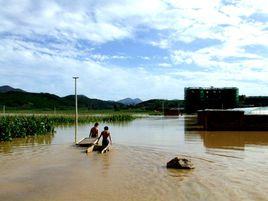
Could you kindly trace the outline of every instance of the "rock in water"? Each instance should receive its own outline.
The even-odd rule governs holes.
[[[184,158],[180,158],[176,157],[174,158],[170,161],[167,164],[167,168],[180,169],[193,169],[194,167],[191,161],[191,160]]]

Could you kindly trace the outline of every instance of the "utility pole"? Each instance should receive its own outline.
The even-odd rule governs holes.
[[[163,117],[165,113],[164,110],[164,99],[162,102],[162,109]]]
[[[178,102],[178,109],[177,107],[178,115],[179,117],[181,113],[180,108],[180,104]]]
[[[75,143],[77,143],[77,139],[78,123],[78,109],[77,94],[77,79],[80,78],[76,76],[74,77],[73,78],[75,82]]]
[[[3,105],[3,113],[5,116],[5,112],[6,108],[5,105]]]

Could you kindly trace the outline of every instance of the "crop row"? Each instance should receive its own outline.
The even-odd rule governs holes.
[[[37,118],[33,116],[4,116],[0,117],[0,141],[9,141],[13,139],[13,138],[30,136],[33,135],[40,135],[54,132],[54,128],[53,123],[48,117],[39,117]]]
[[[55,126],[63,125],[68,124],[74,124],[75,120],[74,116],[68,115],[46,115],[48,116],[42,115],[8,115],[6,116],[0,116],[0,141],[9,141],[13,139],[13,138],[30,136],[37,135],[41,135],[51,133],[53,133]],[[114,114],[116,115],[96,116],[88,116],[84,115],[79,117],[79,123],[98,122],[124,122],[133,120],[135,118],[131,115],[125,114]]]
[[[133,120],[135,118],[131,115],[125,114],[115,114],[113,115],[92,116],[86,115],[79,116],[79,120],[78,118],[79,123],[99,122],[124,122]],[[52,120],[55,125],[69,124],[73,124],[75,121],[75,117],[71,115],[51,115],[50,114],[49,119]]]

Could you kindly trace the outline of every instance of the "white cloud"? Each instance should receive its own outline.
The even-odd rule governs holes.
[[[150,72],[144,68],[126,69],[115,66],[100,64],[99,63],[89,59],[85,61],[77,60],[73,58],[54,55],[44,54],[37,55],[37,54],[22,47],[20,48],[13,48],[11,43],[9,49],[8,46],[0,48],[0,54],[2,55],[0,65],[1,84],[8,84],[15,87],[19,87],[29,91],[41,92],[52,92],[62,96],[74,93],[73,92],[73,83],[72,76],[77,75],[79,76],[78,87],[79,93],[87,95],[88,97],[106,99],[113,99],[115,100],[127,97],[140,97],[144,99],[159,97],[174,98],[174,92],[181,91],[182,84],[182,80],[173,78],[164,74],[163,75]],[[150,89],[150,93],[148,93],[148,89]]]
[[[170,41],[166,39],[161,39],[163,40],[155,41],[151,41],[149,44],[153,45],[151,46],[156,46],[161,48],[166,49],[170,47],[169,41],[170,43]]]
[[[70,40],[85,39],[99,43],[122,38],[128,37],[131,35],[131,31],[122,26],[111,23],[107,21],[96,20],[88,14],[88,10],[92,9],[94,13],[94,7],[89,6],[85,8],[83,4],[79,7],[75,7],[71,4],[64,4],[51,0],[49,1],[26,1],[8,2],[4,1],[0,2],[2,6],[0,10],[0,18],[3,23],[0,30],[6,32],[12,32],[13,34],[30,35],[35,34],[46,35],[50,35],[57,38],[66,38]]]
[[[130,58],[129,56],[117,55],[112,55],[96,54],[89,54],[88,57],[96,61],[103,62],[109,60],[125,60]]]
[[[247,52],[245,46],[260,45],[268,48],[268,23],[264,21],[254,21],[248,17],[258,13],[268,13],[267,0],[250,1],[252,0],[234,1],[228,5],[219,0],[124,0],[112,1],[98,0],[84,1],[80,0],[73,3],[58,0],[38,1],[31,0],[9,1],[0,0],[0,63],[0,74],[2,83],[19,83],[27,89],[38,91],[55,91],[60,94],[72,93],[70,79],[75,73],[81,76],[79,81],[82,92],[91,97],[120,99],[128,96],[132,97],[132,93],[143,98],[156,97],[160,96],[174,98],[182,95],[184,86],[191,85],[206,84],[233,85],[240,86],[246,90],[250,83],[255,87],[260,86],[265,87],[268,61],[266,57],[253,52]],[[164,67],[160,73],[147,68],[145,63],[137,64],[137,68],[125,68],[125,66],[106,65],[104,62],[108,60],[126,60],[136,56],[123,55],[112,52],[108,54],[94,53],[94,48],[90,47],[77,48],[77,44],[84,40],[91,43],[93,47],[109,42],[117,42],[123,39],[139,39],[139,33],[142,28],[152,30],[152,37],[145,41],[146,44],[161,48],[169,54],[172,63],[168,63],[166,54],[157,66]],[[201,39],[206,39],[218,40],[217,44],[192,49],[192,44]],[[184,64],[197,66],[201,69],[197,71],[184,70],[176,72],[176,67],[172,68],[166,67],[178,65],[183,70]],[[135,57],[148,62],[150,58],[146,55],[140,55]],[[190,48],[181,49],[177,42],[182,42]],[[260,68],[262,72],[257,72],[254,68]],[[129,48],[126,44],[126,53]],[[51,77],[55,81],[51,83]]]
[[[169,68],[173,66],[169,63],[160,63],[159,66],[165,68]]]
[[[212,70],[216,68],[220,68],[232,71],[232,70],[237,69],[244,69],[256,67],[265,68],[267,67],[268,59],[253,53],[244,53],[244,49],[234,46],[227,44],[227,45],[205,48],[198,50],[194,52],[190,51],[186,51],[176,50],[172,53],[171,60],[176,64],[193,64],[197,65],[202,68],[206,68]]]
[[[105,1],[78,1],[77,5],[65,4],[60,1],[51,1],[20,1],[15,3],[3,1],[1,3],[2,7],[0,11],[1,26],[0,30],[20,34],[31,35],[32,33],[44,35],[51,35],[57,38],[67,38],[70,40],[85,39],[99,43],[121,39],[134,37],[140,26],[144,26],[159,30],[173,30],[165,35],[162,40],[150,42],[151,44],[164,48],[168,48],[170,43],[181,40],[188,43],[200,38],[209,39],[217,39],[226,42],[232,43],[235,41],[245,44],[267,41],[267,31],[264,30],[268,25],[256,22],[249,22],[243,18],[251,15],[257,12],[265,13],[267,10],[264,1],[258,1],[258,3],[247,1],[236,2],[231,5],[225,5],[219,0],[214,1],[206,0],[197,1],[171,0],[145,0],[139,1],[135,0]]]
[[[85,39],[97,42],[103,42],[130,37],[133,37],[139,26],[145,26],[160,30],[174,30],[173,34],[178,40],[191,41],[197,38],[213,38],[225,40],[228,35],[222,34],[222,31],[228,33],[228,28],[222,28],[218,25],[227,25],[233,27],[241,27],[246,29],[244,34],[252,34],[250,30],[256,30],[255,23],[243,24],[247,22],[240,17],[247,17],[256,12],[267,12],[265,1],[258,1],[258,3],[250,1],[243,1],[230,5],[223,5],[220,0],[213,1],[209,0],[192,1],[176,0],[143,0],[139,1],[135,0],[103,1],[79,1],[74,5],[52,0],[46,1],[29,1],[17,1],[1,2],[2,7],[1,12],[2,31],[11,31],[16,33],[25,34],[35,33],[42,34],[50,34],[57,37],[67,37],[73,39]],[[262,31],[260,26],[257,30]],[[160,47],[164,43],[159,43]],[[234,32],[232,36],[237,35]]]

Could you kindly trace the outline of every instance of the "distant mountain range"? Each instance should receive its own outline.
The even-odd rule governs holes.
[[[68,109],[74,107],[74,99],[75,99],[74,95],[64,96],[66,97],[60,97],[56,95],[47,93],[33,93],[24,91],[20,89],[16,89],[9,86],[0,86],[0,105],[4,105],[8,107],[16,108],[35,109],[51,109],[55,108],[62,109]],[[91,99],[83,95],[78,95],[78,103],[79,107],[91,109],[110,109],[114,108],[123,107],[124,105],[115,101],[105,101],[97,99]]]
[[[10,108],[27,109],[45,109],[51,110],[55,108],[60,109],[72,109],[74,106],[74,95],[69,95],[64,97],[60,97],[56,95],[48,93],[35,93],[27,92],[21,89],[17,89],[9,86],[0,86],[0,107],[3,105]],[[143,101],[138,98],[133,99],[129,98],[123,99],[119,101],[108,101],[96,99],[92,99],[87,97],[83,95],[78,95],[78,102],[79,108],[96,109],[112,109],[135,108],[141,108],[145,110],[161,110],[164,101],[165,108],[183,106],[183,100],[168,100],[154,99],[142,102]]]
[[[0,86],[0,93],[3,93],[11,91],[16,92],[14,91],[19,92],[26,92],[23,90],[18,88],[14,88],[7,85],[3,85],[5,86]]]
[[[126,99],[119,100],[118,102],[123,104],[126,105],[136,105],[142,102],[142,100],[138,98],[133,99],[129,98],[124,98]]]
[[[48,93],[34,93],[28,92],[18,88],[14,88],[10,86],[6,85],[4,86],[0,86],[0,108],[4,105],[8,108],[21,109],[30,109],[53,110],[54,108],[63,110],[68,109],[74,109],[74,95],[69,95],[64,97],[60,97],[56,95]],[[92,99],[87,97],[83,95],[78,95],[78,102],[79,108],[87,108],[88,110],[109,109],[113,109],[117,110],[119,109],[134,108],[144,110],[152,111],[156,110],[161,112],[163,108],[165,109],[174,108],[184,108],[184,100],[174,100],[154,99],[143,101],[138,98],[132,99],[133,98],[128,98],[117,101],[108,101],[96,99]],[[239,101],[241,106],[268,106],[268,96],[239,96]]]

